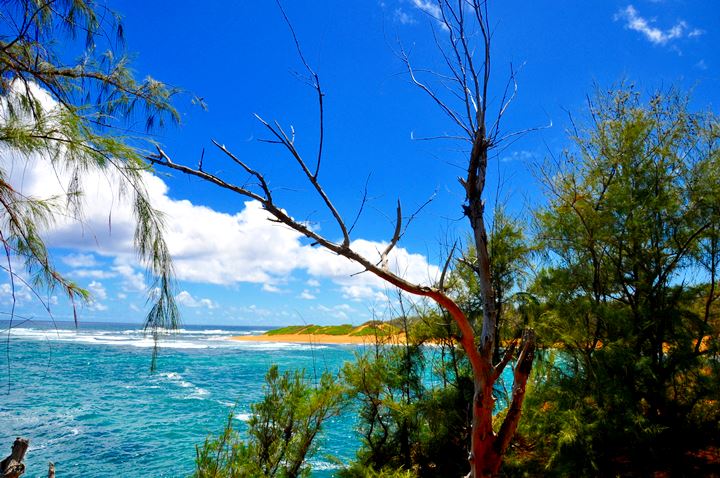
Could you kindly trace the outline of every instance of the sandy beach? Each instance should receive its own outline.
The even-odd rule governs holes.
[[[270,342],[328,344],[374,344],[377,338],[373,335],[358,336],[342,335],[311,334],[280,334],[276,335],[259,335],[239,336],[231,337],[232,340],[252,342]],[[396,342],[401,338],[397,336],[392,338],[383,337],[383,342]]]

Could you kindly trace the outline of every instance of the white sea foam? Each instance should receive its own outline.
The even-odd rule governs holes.
[[[68,342],[103,345],[120,346],[127,346],[139,348],[155,347],[155,342],[151,336],[146,335],[140,331],[124,331],[116,332],[110,331],[53,329],[45,330],[18,327],[11,330],[11,337],[34,340]],[[179,338],[170,336],[161,337],[157,345],[162,348],[179,349],[201,349],[222,347],[227,346],[226,336],[217,336],[217,330],[213,332],[216,338],[212,339],[208,335],[196,338],[190,337]]]
[[[165,372],[158,375],[184,389],[192,389],[188,394],[183,396],[184,399],[203,399],[211,393],[203,388],[199,387],[188,381],[179,373],[175,372]]]
[[[341,468],[338,464],[325,461],[316,460],[308,460],[308,464],[310,465],[313,470],[335,470]]]
[[[160,334],[172,336],[173,335],[198,335],[205,336],[209,335],[222,336],[249,335],[258,335],[267,332],[267,329],[254,331],[236,331],[220,329],[208,329],[196,330],[180,328],[181,329],[171,329],[159,328],[158,331]],[[141,334],[143,333],[143,329],[140,328],[136,329],[130,329],[122,331],[121,333],[126,335]]]
[[[191,393],[183,398],[186,399],[191,399],[204,400],[207,395],[209,395],[208,391],[202,388],[198,387],[193,387],[195,388],[192,393]]]
[[[238,348],[250,349],[260,351],[296,350],[297,351],[326,349],[331,347],[326,345],[304,344],[299,343],[277,342],[234,342]]]
[[[248,422],[252,415],[249,413],[238,413],[233,415],[233,418],[240,421],[247,422]]]
[[[156,345],[152,336],[140,330],[126,330],[114,331],[110,330],[66,329],[39,329],[31,327],[14,327],[11,332],[11,337],[32,340],[67,342],[98,345],[145,348],[158,347],[168,349],[210,349],[225,348],[246,349],[256,351],[273,351],[290,350],[299,351],[327,349],[327,345],[273,342],[246,342],[229,340],[233,335],[253,335],[263,332],[262,330],[244,331],[232,331],[221,329],[212,329],[196,331],[185,329],[179,329],[179,334],[162,335]]]

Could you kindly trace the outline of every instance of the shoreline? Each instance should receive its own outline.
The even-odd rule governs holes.
[[[276,335],[258,335],[236,336],[230,337],[230,340],[250,342],[294,343],[313,344],[328,344],[351,345],[375,345],[377,337],[373,335],[358,336],[344,335],[314,334],[278,334]],[[380,337],[383,343],[405,343],[401,336],[395,336],[386,336]]]

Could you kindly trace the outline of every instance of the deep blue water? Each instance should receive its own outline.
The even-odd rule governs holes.
[[[261,399],[264,374],[270,365],[277,364],[283,369],[304,368],[310,373],[327,369],[337,371],[345,361],[353,359],[355,346],[334,346],[232,342],[226,339],[233,335],[261,333],[266,327],[187,327],[162,341],[157,373],[149,372],[152,340],[142,335],[138,325],[116,324],[81,324],[77,331],[72,324],[58,324],[58,329],[38,321],[14,327],[7,343],[8,325],[0,323],[0,457],[6,456],[15,436],[30,437],[31,446],[26,459],[28,478],[47,476],[47,461],[56,462],[57,476],[108,477],[185,477],[193,471],[196,444],[202,443],[207,435],[220,433],[230,410],[235,406],[237,426],[242,430],[251,403]],[[330,454],[347,463],[352,458],[359,444],[352,413],[347,413],[328,422],[322,443],[322,455],[311,459],[315,477],[331,477],[336,466],[324,456]],[[8,343],[10,374],[8,369]]]

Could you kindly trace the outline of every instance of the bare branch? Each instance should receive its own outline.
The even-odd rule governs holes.
[[[388,264],[388,255],[395,246],[400,239],[401,235],[402,221],[402,210],[400,201],[398,199],[397,203],[396,214],[396,220],[395,229],[392,238],[390,242],[386,248],[380,255],[380,262],[381,266],[385,269],[389,269]]]
[[[348,231],[348,234],[351,234],[357,223],[362,213],[367,202],[368,194],[368,186],[370,178],[369,174],[365,183],[362,197],[360,205],[357,213]]]
[[[272,199],[272,195],[264,176],[257,171],[251,168],[232,153],[223,145],[219,144],[216,140],[212,140],[213,144],[216,146],[236,163],[242,167],[246,172],[254,177],[258,180],[260,186],[265,194],[265,196],[270,202]],[[198,171],[202,172],[202,168],[198,166]],[[203,165],[201,161],[200,166]]]
[[[443,266],[441,274],[439,280],[438,287],[441,291],[445,291],[445,281],[446,275],[453,258],[454,258],[454,254],[457,244],[457,239],[453,244],[446,260]]]
[[[280,0],[275,0],[287,25],[290,30],[298,54],[304,66],[312,78],[311,86],[316,90],[318,102],[319,128],[319,134],[316,166],[312,176],[316,181],[319,174],[323,154],[324,134],[324,109],[323,100],[324,94],[321,87],[319,77],[315,71],[311,68],[305,58],[299,41],[293,26],[288,17],[284,9]]]
[[[271,126],[269,123],[256,114],[255,116],[279,141],[290,153],[300,166],[307,179],[308,179],[322,199],[324,203],[335,219],[343,234],[343,245],[347,247],[350,243],[350,239],[348,230],[341,216],[321,186],[315,175],[312,174],[300,154],[295,147],[292,140],[287,136],[280,126],[276,123],[276,127]]]
[[[159,165],[183,172],[183,173],[198,177],[204,180],[217,185],[222,188],[227,189],[265,204],[267,199],[245,188],[228,183],[218,177],[206,172],[195,169],[175,163],[171,159],[162,149],[157,147],[158,154],[154,155],[148,155],[145,159],[151,163]]]
[[[407,70],[412,82],[429,96],[441,109],[446,115],[452,119],[455,124],[468,134],[468,136],[473,137],[473,132],[459,117],[455,111],[451,108],[432,90],[426,85],[418,80],[416,77],[408,56],[404,49],[401,49],[401,59],[405,64]]]
[[[516,348],[518,343],[518,339],[514,339],[510,344],[505,351],[503,356],[500,362],[494,366],[494,380],[497,380],[502,374],[507,364],[511,361],[514,356]]]

